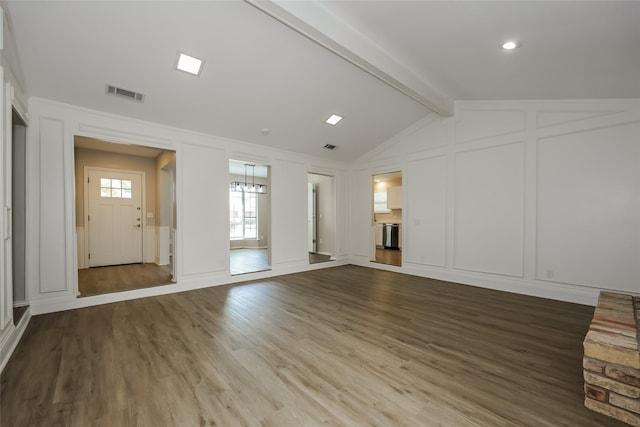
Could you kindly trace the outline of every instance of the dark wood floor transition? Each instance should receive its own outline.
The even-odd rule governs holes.
[[[343,266],[231,285],[112,304],[34,317],[1,377],[1,426],[53,425],[102,426],[316,426],[578,426],[583,427],[624,426],[583,408],[581,344],[593,311],[589,307],[481,289],[356,266]]]

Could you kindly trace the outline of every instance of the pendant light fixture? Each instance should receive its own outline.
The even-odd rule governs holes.
[[[244,182],[238,181],[232,181],[230,187],[232,191],[237,192],[242,192],[263,194],[267,194],[267,185],[255,183],[255,165],[251,164],[245,164],[245,171]],[[248,181],[248,168],[251,168],[251,182]]]

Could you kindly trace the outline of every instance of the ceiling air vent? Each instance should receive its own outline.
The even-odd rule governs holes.
[[[107,84],[106,89],[107,94],[109,94],[127,98],[131,100],[139,102],[143,102],[145,95],[141,93],[136,92],[111,85]]]
[[[326,149],[330,150],[334,150],[338,147],[336,145],[328,144],[327,144],[323,147]]]

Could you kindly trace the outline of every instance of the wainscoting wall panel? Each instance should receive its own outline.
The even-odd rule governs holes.
[[[271,188],[272,224],[271,242],[272,260],[272,265],[287,264],[308,264],[307,243],[306,229],[307,225],[306,205],[307,201],[307,165],[302,162],[278,159],[272,163],[271,174]],[[294,230],[304,230],[304,232],[295,232]]]
[[[403,266],[398,270],[412,274],[520,293],[593,305],[602,289],[638,292],[637,279],[640,275],[640,145],[640,100],[624,100],[568,101],[497,101],[457,102],[453,118],[427,118],[391,139],[355,163],[352,170],[374,169],[384,162],[399,162],[404,173],[403,184],[407,212],[403,212],[403,228],[406,242],[403,248]],[[352,262],[374,268],[390,269],[359,256],[358,248],[368,240],[360,231],[365,212],[370,212],[370,181],[353,179],[349,189],[355,196],[351,198]],[[433,212],[440,203],[430,185],[439,180],[440,165],[423,163],[420,159],[445,157],[446,225],[433,225]],[[426,262],[439,236],[426,234],[424,226],[446,231],[446,267],[439,262]]]
[[[456,124],[455,128],[456,142],[461,143],[511,134],[525,130],[525,121],[526,114],[524,109],[485,109],[466,108],[458,110],[455,118]]]
[[[584,285],[637,292],[640,273],[640,198],[640,146],[638,139],[640,132],[640,121],[633,123],[625,123],[545,138],[538,140],[538,161],[537,258],[536,279]]]
[[[447,221],[446,217],[447,207],[447,179],[446,156],[439,156],[407,161],[407,171],[403,178],[407,188],[411,187],[411,194],[415,196],[404,201],[407,211],[404,216],[407,221],[404,225],[404,230],[408,230],[403,247],[404,253],[404,261],[408,263],[422,264],[440,267],[446,267],[446,239]]]
[[[41,279],[39,289],[40,294],[71,291],[67,275],[66,219],[65,212],[65,205],[66,197],[64,184],[66,163],[64,149],[64,124],[63,120],[41,117],[39,122],[40,176],[40,222],[39,233],[41,245],[40,250],[40,265],[39,270]],[[56,250],[48,250],[52,247],[56,247]]]
[[[178,214],[183,227],[178,254],[183,263],[182,275],[187,275],[219,272],[228,270],[228,258],[229,238],[228,225],[229,219],[228,208],[220,210],[220,204],[228,206],[228,160],[224,150],[183,142],[181,160],[178,165],[182,178],[178,183],[184,196]]]
[[[455,158],[454,243],[454,266],[459,269],[521,277],[523,276],[524,190],[524,143],[517,143],[457,153]],[[487,245],[491,245],[491,250],[487,250]]]
[[[368,262],[370,258],[370,253],[372,250],[374,241],[371,236],[372,222],[372,208],[373,204],[372,185],[372,176],[367,169],[360,169],[351,171],[350,180],[350,189],[358,189],[355,191],[351,190],[351,203],[352,201],[351,214],[352,223],[351,232],[351,254]]]

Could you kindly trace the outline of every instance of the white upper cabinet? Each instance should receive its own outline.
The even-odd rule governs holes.
[[[398,187],[391,187],[387,188],[387,205],[388,209],[402,209],[403,202],[402,199],[402,186]]]

